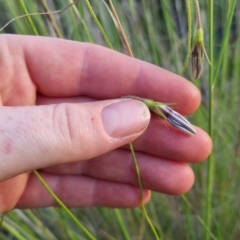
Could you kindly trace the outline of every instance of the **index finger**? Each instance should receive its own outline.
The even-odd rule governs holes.
[[[22,54],[26,62],[26,70],[36,86],[37,91],[46,96],[51,97],[66,97],[83,95],[99,99],[117,98],[126,95],[134,95],[149,98],[163,102],[176,103],[176,109],[184,114],[188,114],[194,111],[199,106],[200,100],[200,94],[197,88],[191,83],[181,77],[161,68],[140,60],[132,58],[122,54],[100,46],[90,44],[52,38],[9,35],[1,36],[1,43],[6,39],[8,47],[11,51],[13,61],[16,54]],[[23,73],[21,76],[27,77]],[[19,78],[19,74],[15,75]]]

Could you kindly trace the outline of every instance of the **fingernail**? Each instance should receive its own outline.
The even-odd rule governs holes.
[[[146,105],[140,101],[132,100],[123,100],[116,103],[106,106],[102,111],[102,120],[104,128],[107,134],[113,138],[117,138],[124,137],[135,134],[143,130],[147,125],[150,119],[150,113]]]

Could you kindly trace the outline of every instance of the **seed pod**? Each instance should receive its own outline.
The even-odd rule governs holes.
[[[143,102],[147,105],[150,110],[159,116],[167,120],[172,126],[185,133],[189,135],[195,135],[196,133],[196,131],[189,121],[184,117],[180,114],[175,111],[167,105],[163,103],[152,101],[154,100],[147,99],[143,99]]]
[[[190,58],[190,66],[193,78],[195,79],[199,79],[202,73],[204,64],[204,57],[206,56],[207,59],[210,65],[210,62],[207,55],[207,54],[205,50],[204,43],[204,34],[201,21],[201,16],[200,9],[199,5],[198,0],[195,0],[196,14],[196,18],[197,28],[196,33],[193,40],[193,48]]]
[[[196,130],[195,129],[187,119],[177,112],[175,111],[170,107],[168,106],[171,104],[167,104],[159,102],[154,101],[150,99],[147,99],[135,96],[129,96],[131,95],[127,96],[124,96],[124,98],[129,98],[137,100],[142,102],[146,104],[146,105],[149,109],[151,111],[158,115],[160,117],[168,121],[172,126],[185,133],[189,135],[194,135],[196,134]]]
[[[204,47],[203,42],[197,41],[195,41],[191,55],[190,60],[190,64],[192,75],[194,79],[199,79],[202,73],[204,64]]]
[[[166,118],[169,123],[174,127],[185,133],[189,135],[195,135],[196,133],[196,131],[189,121],[184,117],[180,114],[175,111],[168,106],[160,103],[159,108],[163,114]]]

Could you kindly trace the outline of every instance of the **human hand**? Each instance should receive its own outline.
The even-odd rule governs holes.
[[[195,163],[204,160],[211,151],[211,140],[205,132],[196,127],[197,134],[192,137],[166,125],[165,121],[154,116],[149,124],[150,114],[145,105],[139,101],[119,98],[125,95],[135,95],[169,103],[176,103],[174,109],[183,114],[193,113],[200,104],[200,93],[194,85],[183,78],[158,67],[99,46],[51,38],[7,35],[0,35],[0,91],[1,95],[0,124],[0,212],[8,211],[14,208],[24,208],[45,207],[55,205],[54,201],[32,172],[36,168],[61,200],[70,207],[104,206],[109,207],[134,207],[140,204],[136,175],[130,151],[125,145],[137,139],[134,143],[144,189],[144,202],[148,201],[151,190],[169,194],[180,194],[189,190],[194,180],[194,175],[191,169],[186,163]]]

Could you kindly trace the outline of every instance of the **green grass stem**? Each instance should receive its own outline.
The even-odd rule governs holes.
[[[75,216],[66,206],[56,195],[48,185],[46,182],[36,170],[35,169],[34,173],[39,180],[45,188],[53,198],[59,206],[63,208],[65,211],[71,218],[74,222],[85,234],[88,238],[92,240],[96,240],[96,239],[81,223]]]
[[[26,19],[32,32],[34,35],[38,35],[38,33],[37,29],[36,29],[34,24],[30,16],[29,17],[29,13],[23,0],[17,0],[20,7],[25,15],[26,15]]]
[[[117,220],[119,224],[119,226],[122,232],[123,236],[125,240],[131,240],[131,238],[129,234],[125,223],[124,222],[123,218],[119,209],[114,209],[115,214],[117,218]]]
[[[187,52],[185,61],[182,69],[180,73],[180,75],[183,75],[185,72],[189,64],[189,60],[191,55],[192,49],[192,42],[191,44],[192,36],[192,18],[191,5],[190,0],[185,0],[187,15],[188,34],[187,43]]]
[[[52,14],[48,6],[48,5],[45,0],[40,0],[40,4],[41,4],[43,8],[46,13],[48,12],[50,14],[45,15],[48,17],[49,21],[50,22],[55,33],[58,38],[63,38],[63,35],[54,18],[52,15]]]
[[[150,218],[149,217],[144,204],[143,199],[143,189],[141,179],[140,171],[138,165],[137,160],[134,149],[132,143],[129,143],[131,152],[135,167],[137,178],[138,184],[140,191],[140,199],[141,205],[143,212],[143,214],[154,236],[156,240],[160,240],[160,237],[159,237],[157,232]]]
[[[101,33],[107,45],[110,49],[113,49],[113,47],[104,29],[98,19],[89,1],[87,0],[85,0],[86,5],[92,17]]]
[[[177,50],[178,43],[178,39],[176,35],[176,27],[174,24],[171,12],[171,8],[170,6],[171,2],[167,0],[162,0],[163,10],[163,16],[165,21],[164,21],[166,25],[167,35],[169,39],[170,45],[171,50],[172,48],[172,53],[174,57],[172,59],[174,60],[172,60],[176,68],[176,72],[180,72],[181,66],[180,68],[179,54],[180,56],[178,49]]]
[[[13,226],[5,221],[3,222],[3,226],[10,234],[11,232],[11,234],[15,239],[20,240],[26,240],[25,236],[24,236]],[[34,239],[32,240],[38,240],[36,239],[32,238]]]
[[[30,27],[31,30],[34,35],[39,35],[34,24],[31,19],[31,16],[45,15],[61,13],[62,12],[69,8],[69,7],[74,6],[77,1],[73,2],[73,0],[70,4],[62,9],[54,11],[46,12],[39,12],[31,13],[27,13],[23,15],[13,18],[9,21],[3,25],[4,26],[0,28],[0,32],[4,30],[8,25],[17,20],[23,18],[27,18],[29,17],[32,24]],[[12,9],[13,8],[8,5],[6,5],[10,8],[8,9]],[[19,29],[18,27],[18,31],[22,31]],[[25,9],[27,12],[26,8]]]
[[[198,220],[204,228],[209,235],[210,238],[211,236],[211,239],[216,240],[218,240],[218,238],[214,236],[210,230],[209,229],[204,220],[196,213],[191,205],[191,204],[185,195],[181,195],[182,198],[189,208],[190,209],[194,212],[196,217],[197,217]]]
[[[210,0],[209,3],[208,10],[209,32],[209,57],[211,64],[210,66],[209,64],[209,81],[208,85],[209,97],[209,111],[208,115],[209,119],[208,124],[208,132],[210,137],[213,138],[213,127],[214,99],[214,93],[213,78],[214,62],[214,58],[213,60],[214,54],[213,50],[214,48],[213,27],[213,17],[214,10],[213,12],[214,7],[213,5],[214,1]],[[206,221],[205,219],[207,230],[205,234],[205,239],[208,240],[210,239],[211,224],[212,216],[212,197],[213,193],[214,175],[214,170],[215,166],[214,157],[213,153],[211,153],[208,160],[207,179],[207,186],[206,207]]]
[[[140,191],[140,199],[143,212],[144,215],[155,237],[158,240],[160,239],[149,217],[146,210],[145,206],[143,202],[143,192],[141,180],[140,173],[136,157],[133,147],[132,143],[129,144],[134,163],[137,176],[138,183]],[[130,57],[133,57],[133,54],[127,39],[120,21],[114,6],[111,0],[109,0],[109,2],[111,9],[113,15],[115,19],[114,19],[117,25],[118,31],[119,34],[123,44],[125,47]],[[123,232],[126,237],[128,238],[127,232],[124,230]],[[122,221],[120,221],[121,224],[119,225],[123,226],[123,229],[126,229],[125,228]],[[118,212],[117,217],[118,215],[118,220],[120,220],[120,215]]]
[[[71,5],[72,3],[72,7],[76,17],[78,21],[82,24],[86,34],[86,38],[88,42],[92,43],[94,42],[92,36],[88,27],[85,20],[83,18],[80,13],[80,12],[76,6],[76,2],[78,1],[68,0]],[[76,24],[76,20],[75,18],[73,19],[75,24]],[[78,34],[81,31],[77,31]]]
[[[229,36],[232,22],[236,6],[237,2],[237,0],[233,0],[232,2],[231,0],[231,4],[229,4],[230,9],[227,20],[224,36],[223,41],[221,45],[220,53],[218,59],[216,63],[216,65],[213,77],[212,84],[214,85],[216,80],[219,73],[219,71],[223,58],[227,44],[229,40]]]

